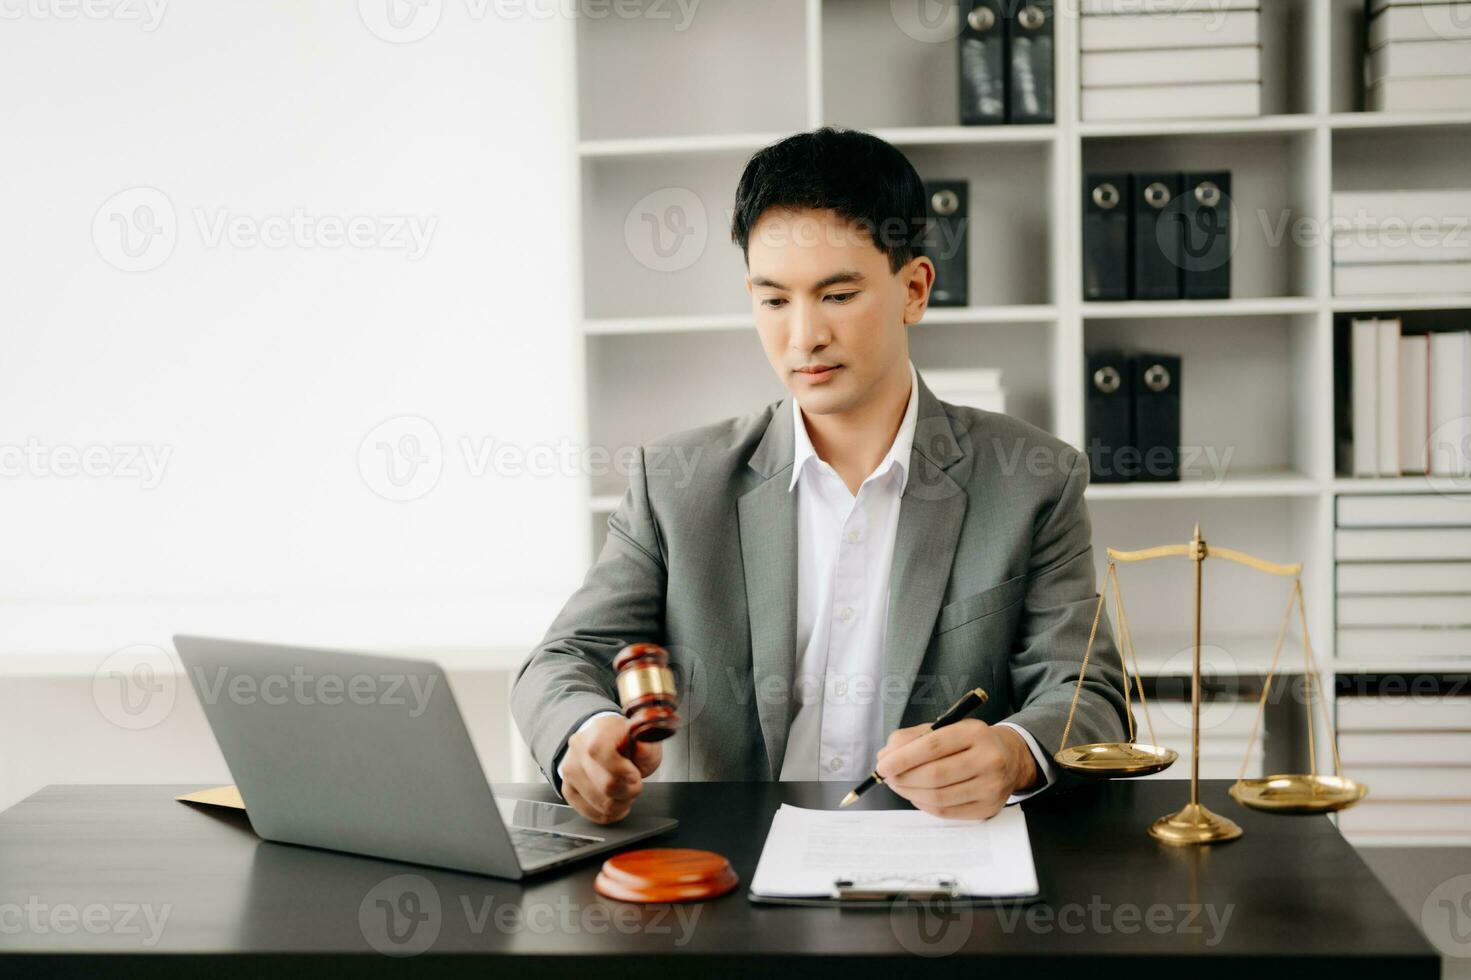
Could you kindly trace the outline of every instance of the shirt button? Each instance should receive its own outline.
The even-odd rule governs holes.
[[[834,692],[835,696],[840,698],[845,696],[847,689],[846,681],[840,679],[834,683]]]
[[[848,531],[846,537],[848,542],[853,543],[857,543],[861,538],[861,534],[857,529]]]
[[[830,761],[829,766],[831,771],[835,772],[841,769],[843,762],[842,758],[834,756]]]
[[[851,620],[854,614],[854,609],[850,606],[845,606],[840,613],[840,619],[845,622]]]

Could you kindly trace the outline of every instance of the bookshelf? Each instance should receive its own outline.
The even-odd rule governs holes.
[[[1471,145],[1471,112],[1396,116],[1364,112],[1358,84],[1364,22],[1361,0],[1277,0],[1262,4],[1263,112],[1257,119],[1087,123],[1078,121],[1076,4],[1062,0],[1056,23],[1056,124],[1036,126],[958,127],[955,43],[922,40],[906,29],[889,0],[745,0],[701,9],[683,32],[664,20],[629,18],[577,20],[580,291],[588,445],[623,447],[757,407],[784,396],[753,336],[740,252],[729,240],[729,212],[738,175],[751,152],[790,133],[829,124],[866,129],[902,148],[925,178],[966,178],[971,185],[971,307],[931,310],[910,334],[915,366],[1000,366],[1010,411],[1076,445],[1083,443],[1083,367],[1088,349],[1117,344],[1183,355],[1183,440],[1223,463],[1170,484],[1092,485],[1088,492],[1101,580],[1104,545],[1127,548],[1187,540],[1197,519],[1206,537],[1274,560],[1303,562],[1311,635],[1324,674],[1466,672],[1471,658],[1350,662],[1334,658],[1334,501],[1342,494],[1471,492],[1471,480],[1413,478],[1357,480],[1334,473],[1334,323],[1358,313],[1417,311],[1471,321],[1471,294],[1340,299],[1332,295],[1330,246],[1323,233],[1333,190],[1450,185],[1463,180]],[[1232,169],[1237,235],[1229,300],[1095,303],[1080,300],[1081,183],[1087,170]],[[1206,642],[1228,650],[1222,671],[1248,678],[1263,673],[1287,594],[1280,583],[1220,570],[1214,574],[1205,615]],[[1174,674],[1189,602],[1183,575],[1164,569],[1123,571],[1130,618],[1147,673]],[[703,240],[671,270],[635,255],[644,247],[627,237],[631,214],[672,201],[703,224]],[[588,479],[588,562],[596,555],[625,482],[614,472]],[[1307,751],[1300,725],[1297,746],[1275,746],[1278,759]],[[1284,650],[1284,671],[1301,673],[1301,651]]]

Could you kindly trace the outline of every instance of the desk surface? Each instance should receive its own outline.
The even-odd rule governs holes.
[[[743,880],[737,892],[705,905],[638,907],[603,900],[591,888],[598,859],[521,883],[259,841],[242,815],[190,807],[172,797],[194,786],[49,786],[0,815],[0,973],[9,965],[59,974],[136,969],[149,975],[307,975],[347,956],[355,972],[487,976],[487,956],[516,955],[515,975],[643,976],[663,965],[698,966],[685,959],[651,961],[653,953],[712,958],[700,965],[726,976],[772,971],[829,978],[887,974],[908,964],[940,976],[999,966],[1095,977],[1183,970],[1187,977],[1298,974],[1306,967],[1336,969],[1343,975],[1437,978],[1440,967],[1435,950],[1325,817],[1263,816],[1229,801],[1224,780],[1202,783],[1202,800],[1244,826],[1243,839],[1206,849],[1170,849],[1146,836],[1148,823],[1184,802],[1183,781],[1112,782],[1038,797],[1025,804],[1045,901],[1026,908],[889,908],[858,911],[752,905],[745,896],[773,813],[779,803],[832,807],[848,788],[830,783],[649,783],[639,807],[679,817],[680,829],[646,845],[705,847],[726,854]],[[548,786],[498,786],[501,794],[552,799]],[[903,803],[880,789],[859,804],[880,807]],[[143,954],[138,961],[97,960],[104,953]]]

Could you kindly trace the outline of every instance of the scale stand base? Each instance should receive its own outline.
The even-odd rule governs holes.
[[[1174,845],[1192,845],[1233,840],[1242,836],[1243,832],[1239,825],[1227,818],[1215,814],[1200,804],[1190,803],[1177,812],[1160,818],[1151,825],[1149,832],[1151,836],[1163,842]]]

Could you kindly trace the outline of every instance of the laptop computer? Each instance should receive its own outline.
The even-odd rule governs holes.
[[[615,825],[596,825],[566,805],[494,796],[442,669],[432,661],[181,635],[173,641],[239,790],[254,831],[265,839],[516,879],[612,850],[676,827],[675,819],[633,813]]]

